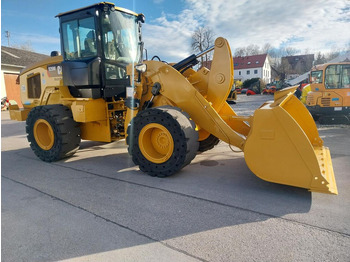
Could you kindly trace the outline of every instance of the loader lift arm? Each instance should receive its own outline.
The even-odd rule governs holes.
[[[312,191],[337,194],[337,191],[329,149],[323,146],[323,142],[318,133],[317,128],[311,116],[303,105],[293,96],[296,86],[275,93],[274,101],[266,103],[256,110],[253,116],[238,116],[230,106],[225,101],[233,83],[233,62],[228,42],[223,38],[218,38],[215,42],[214,56],[211,69],[207,74],[207,93],[203,96],[176,68],[186,68],[194,58],[194,55],[178,63],[175,68],[157,61],[145,61],[148,69],[144,76],[152,82],[161,84],[160,94],[168,99],[177,107],[188,113],[195,123],[202,129],[229,144],[240,148],[244,153],[246,163],[253,173],[262,179],[272,182],[306,188]],[[278,157],[272,162],[265,157],[272,154]]]

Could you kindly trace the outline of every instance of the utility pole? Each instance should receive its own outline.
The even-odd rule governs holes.
[[[9,31],[5,31],[5,37],[7,38],[8,42],[8,48],[10,45],[10,32]]]

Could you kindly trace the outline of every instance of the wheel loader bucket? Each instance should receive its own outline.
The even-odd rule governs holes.
[[[296,88],[295,86],[275,93],[274,102],[267,102],[255,111],[251,123],[251,129],[246,141],[244,148],[245,159],[248,166],[252,172],[262,179],[271,182],[305,188],[310,191],[334,194],[338,194],[329,148],[323,146],[323,142],[318,133],[316,125],[312,117],[306,108],[293,94]]]

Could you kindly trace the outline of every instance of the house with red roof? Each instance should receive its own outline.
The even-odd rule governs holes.
[[[234,79],[243,81],[254,78],[259,78],[263,80],[266,84],[271,82],[271,71],[272,71],[269,59],[267,54],[263,54],[259,55],[255,55],[242,57],[243,56],[233,57],[234,69]]]

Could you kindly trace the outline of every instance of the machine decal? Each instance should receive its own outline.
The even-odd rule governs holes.
[[[62,69],[61,64],[55,64],[53,65],[49,65],[47,66],[47,70],[49,77],[55,77],[62,76]]]

